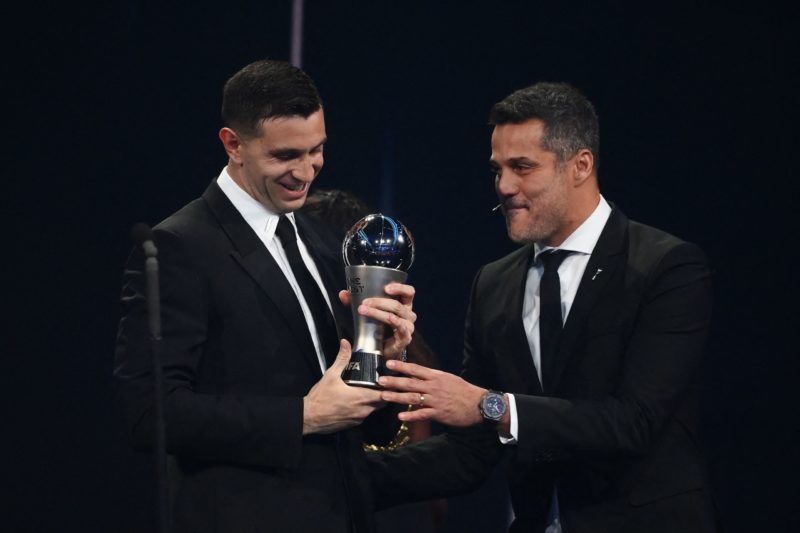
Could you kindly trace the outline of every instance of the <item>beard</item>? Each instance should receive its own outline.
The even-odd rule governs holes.
[[[527,214],[519,213],[514,213],[506,216],[506,225],[509,238],[514,242],[520,244],[535,243],[546,244],[558,231],[562,225],[563,221],[566,216],[566,209],[557,211],[536,209],[537,213],[531,213],[536,208],[529,208]],[[523,218],[528,220],[515,220]]]
[[[519,210],[504,210],[508,235],[512,241],[519,244],[536,243],[550,245],[549,241],[562,229],[569,219],[569,201],[566,188],[563,184],[564,177],[562,176],[553,185],[533,199],[525,202],[526,208]],[[513,201],[506,201],[513,206]]]

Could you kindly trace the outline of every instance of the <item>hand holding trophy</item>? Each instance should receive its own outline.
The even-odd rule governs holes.
[[[348,385],[379,388],[378,377],[386,373],[384,357],[381,352],[385,336],[385,327],[381,322],[358,314],[357,309],[364,299],[374,297],[386,297],[385,288],[391,282],[404,283],[414,259],[415,248],[413,238],[407,228],[398,220],[382,214],[370,214],[355,223],[345,236],[342,247],[348,291],[350,295],[355,330],[352,357],[341,377]]]

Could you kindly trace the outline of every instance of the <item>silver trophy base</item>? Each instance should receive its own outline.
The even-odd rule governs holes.
[[[380,354],[368,352],[357,351],[352,354],[351,358],[342,374],[342,380],[350,386],[357,386],[378,389],[382,388],[378,382],[378,376],[386,374],[386,369],[384,363],[384,359]]]

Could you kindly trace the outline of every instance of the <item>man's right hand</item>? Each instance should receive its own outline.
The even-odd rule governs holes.
[[[386,403],[381,400],[381,391],[347,385],[340,377],[351,357],[351,347],[349,341],[342,339],[340,343],[340,349],[336,359],[325,373],[320,381],[315,384],[304,398],[303,435],[316,433],[329,434],[358,425],[372,412]]]

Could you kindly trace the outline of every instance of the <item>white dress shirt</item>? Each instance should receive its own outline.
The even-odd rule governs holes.
[[[610,215],[612,209],[601,195],[598,205],[593,212],[557,249],[573,252],[565,257],[558,269],[563,320],[566,321],[591,254]],[[539,329],[540,299],[540,283],[543,272],[543,264],[538,260],[541,253],[555,248],[541,246],[534,244],[534,260],[528,270],[522,310],[522,318],[530,350],[540,383],[542,383]],[[518,436],[518,419],[514,394],[508,394],[509,401],[510,429],[511,438],[500,437],[504,444],[516,444]]]
[[[244,191],[232,178],[224,167],[217,180],[218,185],[226,196],[264,244],[277,263],[295,293],[305,318],[318,358],[322,372],[326,370],[327,366],[313,317],[292,270],[280,240],[275,234],[280,215],[271,211]],[[306,247],[298,234],[297,243],[301,257],[316,283],[318,284],[327,304],[330,310],[331,305],[319,272]],[[293,213],[287,213],[287,217],[296,229],[296,224]]]

